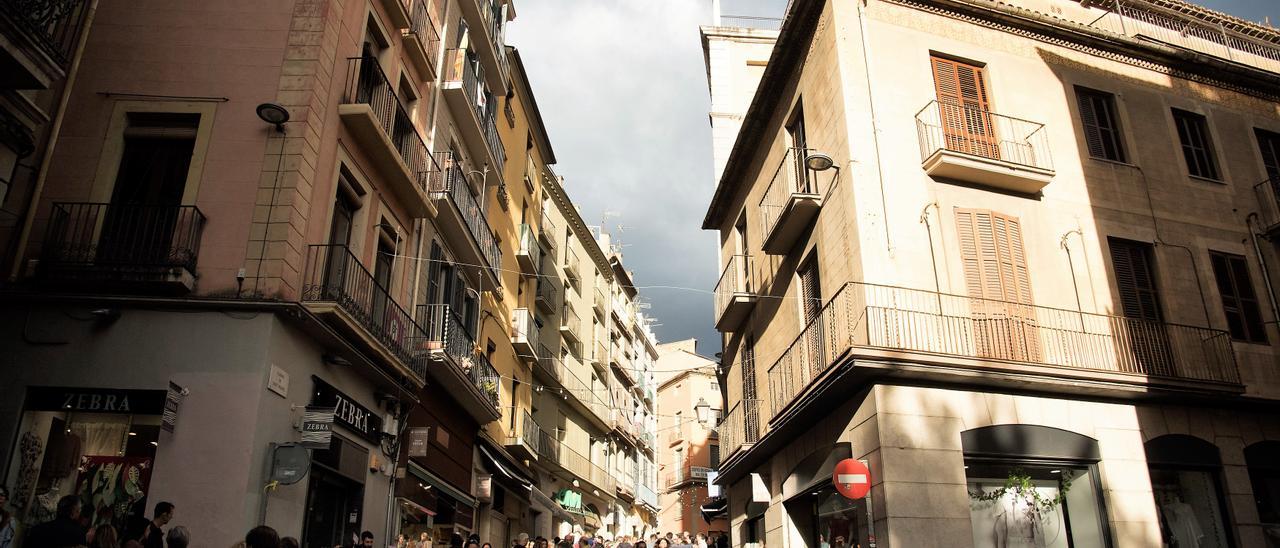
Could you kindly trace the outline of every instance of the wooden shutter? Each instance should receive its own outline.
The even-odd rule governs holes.
[[[1244,256],[1217,252],[1210,252],[1211,262],[1221,299],[1229,331],[1233,339],[1265,344],[1267,339],[1258,301],[1248,271],[1247,262]]]
[[[1280,178],[1280,134],[1260,129],[1255,129],[1255,133],[1262,157],[1266,175],[1268,179],[1275,179]]]
[[[948,149],[993,158],[1000,157],[989,110],[988,96],[982,67],[940,57],[932,56],[931,60],[941,121]]]
[[[1133,318],[1157,322],[1162,321],[1162,314],[1158,300],[1150,244],[1111,238],[1109,242],[1122,310],[1125,316]]]
[[[1017,218],[983,210],[957,210],[956,215],[961,251],[961,257],[968,294],[973,297],[1028,304],[1033,302],[1020,225]]]
[[[803,265],[799,272],[802,311],[805,325],[805,335],[807,347],[807,361],[811,380],[821,371],[826,368],[825,357],[823,353],[823,328],[821,316],[822,303],[818,265],[815,256],[809,258]]]

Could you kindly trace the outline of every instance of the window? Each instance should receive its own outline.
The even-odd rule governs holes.
[[[1280,441],[1263,441],[1252,444],[1244,449],[1246,463],[1258,512],[1259,520],[1269,532],[1280,530]]]
[[[1144,444],[1152,490],[1159,515],[1163,543],[1167,546],[1193,546],[1199,548],[1215,548],[1232,546],[1230,529],[1225,520],[1225,506],[1221,483],[1222,465],[1220,453],[1215,444],[1187,435],[1173,434],[1153,438]]]
[[[1195,177],[1218,180],[1220,176],[1216,163],[1206,119],[1203,115],[1177,109],[1171,109],[1189,174]]]
[[[1247,262],[1244,256],[1217,252],[1210,252],[1211,262],[1221,299],[1230,334],[1236,340],[1257,343],[1268,343],[1258,301],[1249,276]]]
[[[931,59],[936,95],[947,149],[995,159],[1000,157],[999,147],[990,116],[989,96],[984,77],[983,67],[934,55]]]
[[[713,469],[718,469],[720,462],[720,448],[718,444],[709,444],[709,467]]]
[[[1039,355],[1039,341],[1034,312],[1029,306],[1033,301],[1020,224],[1017,218],[990,211],[961,209],[955,211],[962,262],[968,296],[980,299],[970,304],[975,318],[999,320],[981,322],[984,327],[974,332],[975,350],[978,356],[1027,361],[1034,361]]]
[[[808,193],[813,191],[809,188],[808,171],[805,167],[803,159],[806,155],[807,145],[807,138],[802,104],[798,101],[786,126],[788,138],[788,144],[791,148],[796,149],[794,165],[794,179],[796,192]]]
[[[1084,88],[1076,87],[1077,99],[1083,131],[1090,156],[1102,159],[1120,162],[1126,161],[1122,135],[1119,125],[1114,95],[1109,93]]]
[[[1273,132],[1260,129],[1255,129],[1255,133],[1263,160],[1265,173],[1268,179],[1275,179],[1280,178],[1280,134]]]
[[[822,303],[819,268],[817,260],[817,254],[813,253],[802,265],[797,273],[801,295],[801,300],[800,304],[804,328],[803,335],[806,341],[806,349],[809,363],[821,370],[825,368],[826,362],[823,355],[824,349],[821,316]]]
[[[1108,239],[1122,312],[1127,317],[1157,322],[1162,321],[1162,314],[1156,286],[1151,244],[1115,238]]]

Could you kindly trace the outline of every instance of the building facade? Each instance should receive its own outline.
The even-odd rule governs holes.
[[[658,420],[663,453],[658,466],[662,481],[658,527],[661,532],[700,534],[724,534],[728,532],[728,522],[722,516],[707,520],[713,512],[702,513],[711,500],[708,482],[713,479],[720,460],[720,447],[716,429],[724,409],[716,362],[696,353],[696,338],[659,345],[658,369],[660,373],[658,399],[663,402],[662,413]]]
[[[92,523],[125,526],[161,499],[178,505],[178,519],[202,545],[228,545],[262,522],[312,547],[345,544],[365,529],[389,544],[399,536],[448,543],[454,533],[508,546],[519,532],[550,535],[536,527],[556,511],[533,485],[545,482],[531,453],[521,453],[522,428],[545,388],[536,378],[557,318],[543,313],[542,267],[553,246],[543,205],[554,194],[570,212],[574,205],[545,175],[555,159],[518,54],[502,37],[516,10],[509,0],[377,0],[350,2],[275,0],[252,5],[49,2],[36,14],[0,6],[5,55],[4,116],[19,114],[19,127],[6,122],[2,149],[5,269],[0,326],[0,462],[19,534],[47,518],[59,496],[84,497]],[[331,418],[328,440],[303,436],[302,427]],[[604,407],[612,433],[613,402]],[[597,263],[612,280],[610,261]],[[600,452],[602,470],[613,453]]]
[[[720,233],[722,275],[716,291],[716,324],[724,334],[728,407],[720,432],[719,482],[727,489],[733,543],[795,546],[1275,546],[1278,533],[1276,467],[1280,454],[1274,286],[1277,154],[1280,143],[1280,37],[1274,30],[1177,0],[1064,1],[876,0],[871,2],[792,2],[758,83],[747,76],[751,66],[708,54],[710,83],[747,81],[755,88],[702,227]],[[871,484],[867,497],[847,498],[832,484],[835,465],[849,458],[870,470],[847,478]]]

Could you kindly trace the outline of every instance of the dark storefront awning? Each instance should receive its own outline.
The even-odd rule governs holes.
[[[700,507],[701,513],[704,520],[709,523],[716,519],[728,518],[728,502],[726,497],[717,497],[709,500]]]
[[[527,490],[532,490],[532,480],[525,476],[522,472],[518,470],[514,464],[504,459],[499,458],[489,449],[484,442],[478,446],[484,459],[485,464],[489,469],[493,473],[499,478],[504,481]]]

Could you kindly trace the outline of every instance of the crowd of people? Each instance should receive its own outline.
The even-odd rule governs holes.
[[[540,536],[531,538],[528,534],[522,533],[518,535],[511,548],[729,548],[729,538],[723,534],[709,536],[705,533],[691,534],[687,532],[678,533],[668,532],[663,535],[652,533],[647,536],[635,536],[625,535],[616,537],[578,533],[550,539]],[[441,539],[448,545],[438,547],[426,532],[419,534],[417,540],[404,534],[398,537],[392,548],[494,548],[490,542],[482,542],[478,535],[473,534],[465,538],[459,534],[453,534],[447,539]]]

